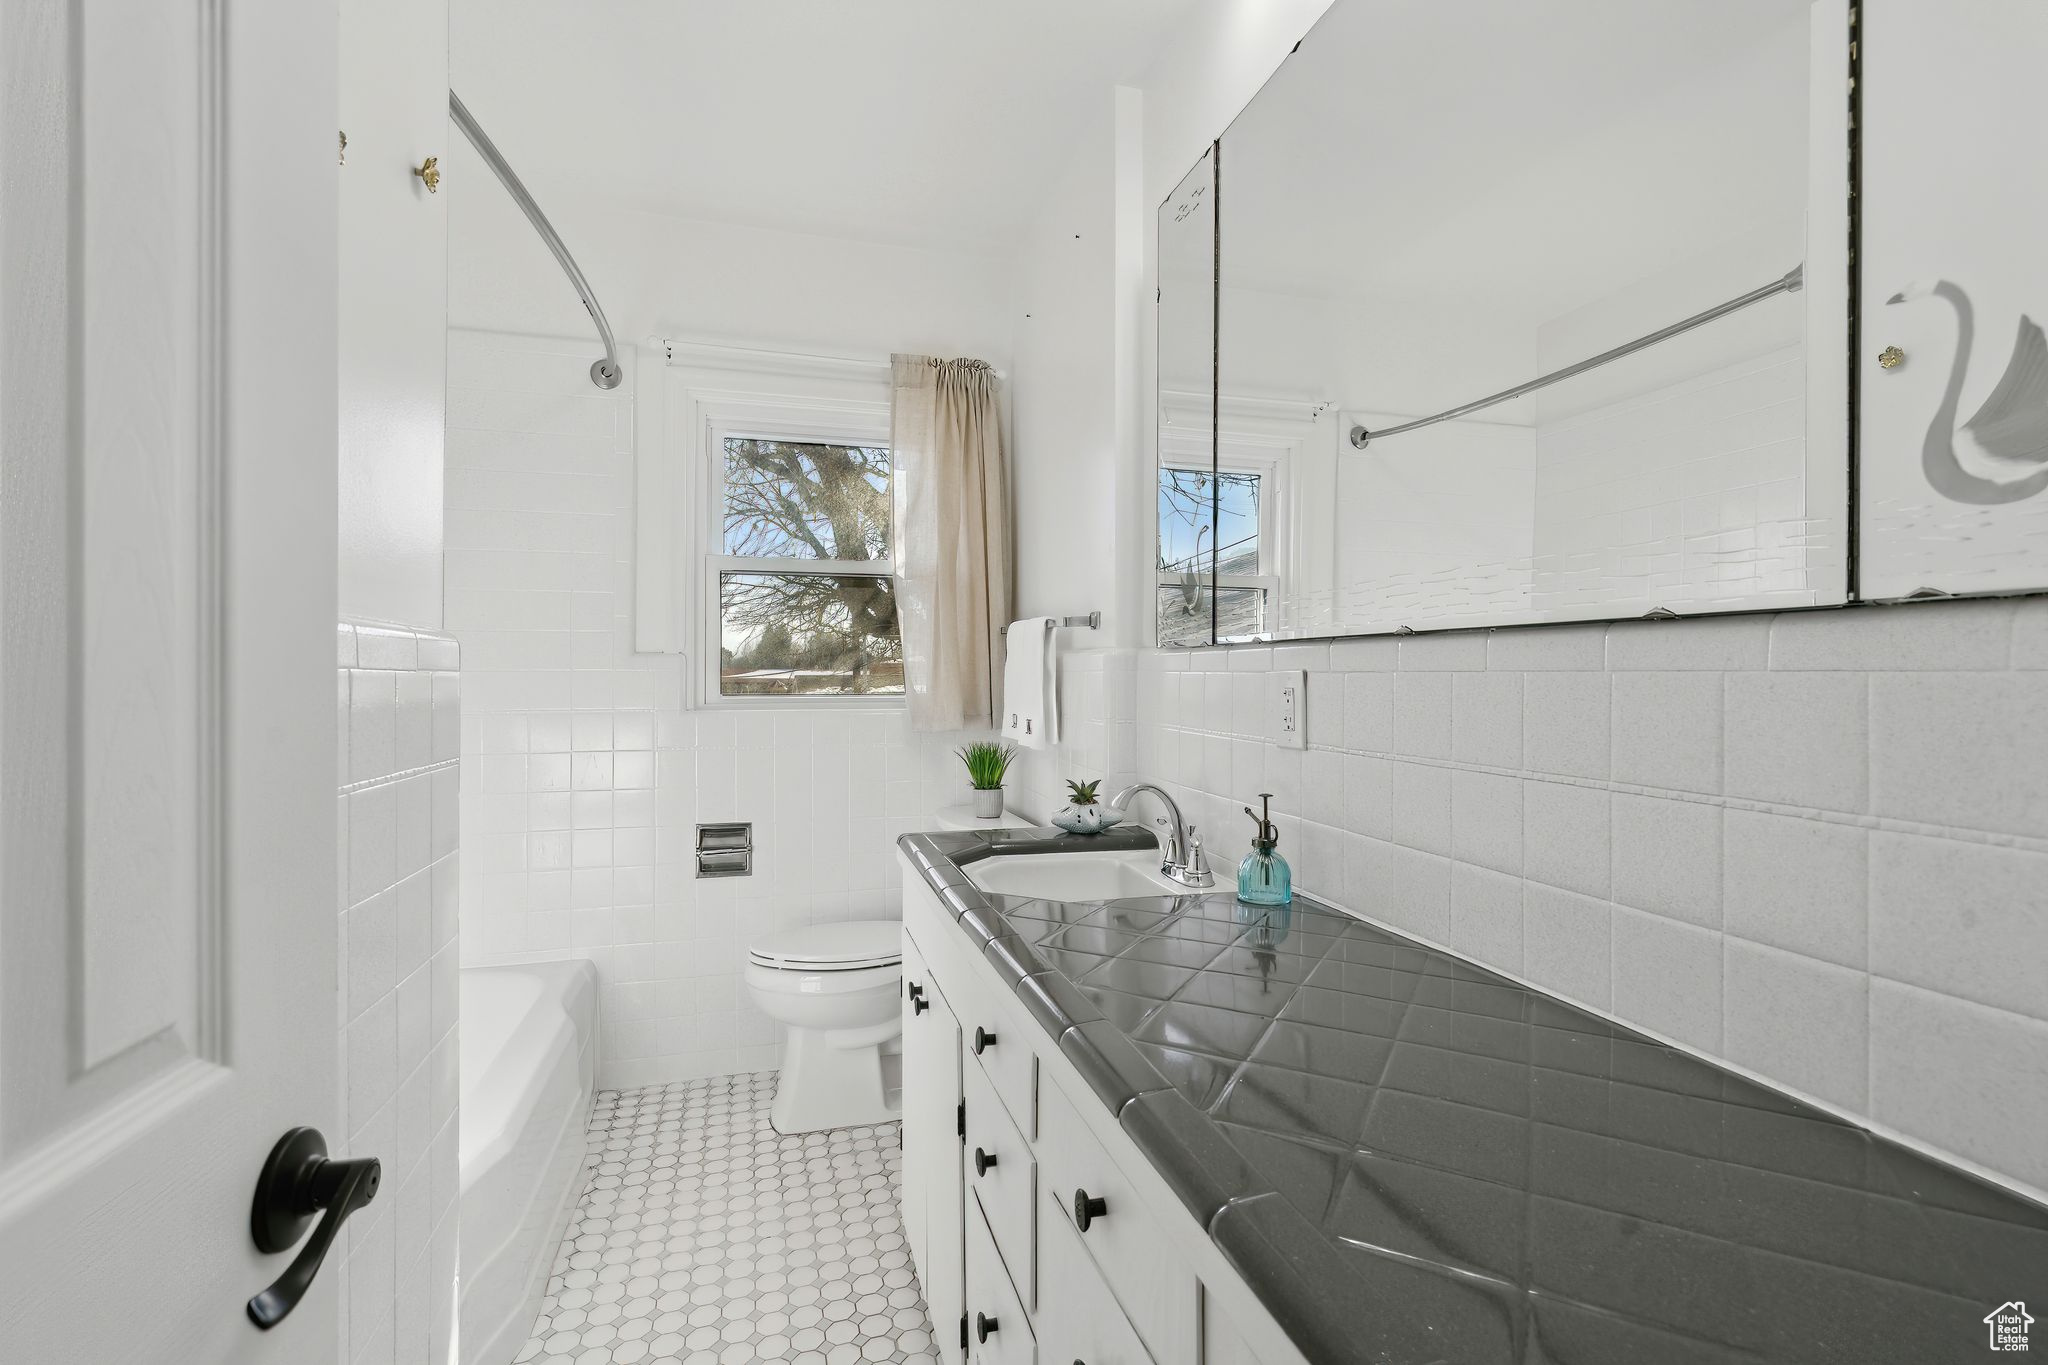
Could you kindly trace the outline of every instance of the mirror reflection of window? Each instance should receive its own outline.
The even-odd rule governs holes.
[[[1158,482],[1159,609],[1162,643],[1187,645],[1209,643],[1213,572],[1214,632],[1219,641],[1251,639],[1269,629],[1269,613],[1280,584],[1271,564],[1266,522],[1271,507],[1264,490],[1270,477],[1263,471],[1222,469],[1217,472],[1161,465]]]

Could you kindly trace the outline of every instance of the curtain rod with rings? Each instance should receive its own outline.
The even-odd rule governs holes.
[[[1645,336],[1520,385],[1430,416],[1372,431],[1355,423],[1350,430],[1350,445],[1364,450],[1371,441],[1435,425],[1517,398],[1617,360],[1775,296],[1799,291],[1803,286],[1803,263],[1774,281]]]
[[[456,125],[489,166],[559,263],[597,328],[606,356],[590,365],[590,380],[599,388],[608,391],[617,387],[623,378],[613,335],[600,304],[569,250],[523,183],[451,88],[448,98],[449,110]]]

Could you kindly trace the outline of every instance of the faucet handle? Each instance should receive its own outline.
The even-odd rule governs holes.
[[[1194,824],[1186,826],[1187,846],[1184,868],[1189,877],[1198,877],[1209,872],[1202,841]]]

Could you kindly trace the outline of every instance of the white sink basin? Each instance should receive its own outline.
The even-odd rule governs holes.
[[[971,863],[961,869],[976,886],[990,893],[1064,901],[1094,901],[1168,894],[1186,894],[1188,889],[1169,880],[1159,873],[1159,856],[1154,850],[1117,853],[1064,853],[999,857]]]

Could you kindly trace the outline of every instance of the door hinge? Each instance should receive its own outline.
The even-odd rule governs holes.
[[[963,1351],[968,1348],[969,1326],[969,1321],[967,1313],[963,1312],[960,1319],[960,1344]]]
[[[964,1145],[966,1137],[965,1116],[965,1106],[963,1099],[956,1107],[956,1133]]]

